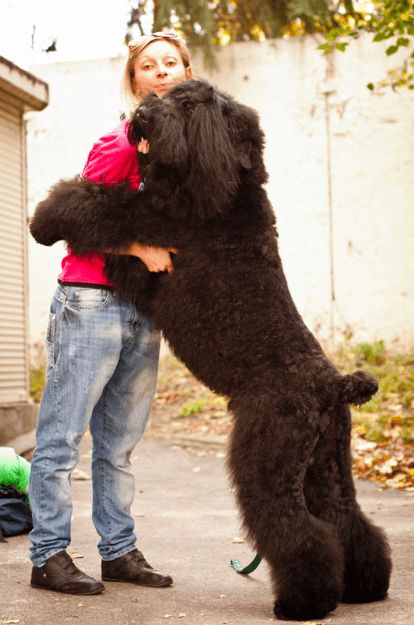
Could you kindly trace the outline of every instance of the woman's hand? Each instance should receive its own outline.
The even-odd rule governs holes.
[[[142,245],[138,243],[134,242],[124,251],[128,254],[140,258],[150,272],[161,272],[166,271],[170,274],[173,270],[173,268],[170,253],[178,254],[178,250],[175,248],[165,248]]]

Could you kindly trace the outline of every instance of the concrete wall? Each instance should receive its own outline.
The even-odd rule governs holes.
[[[351,45],[346,54],[324,57],[316,49],[317,41],[309,39],[234,44],[220,51],[216,71],[206,71],[199,56],[195,57],[196,74],[202,76],[259,111],[267,139],[265,158],[270,177],[268,191],[277,215],[282,260],[295,301],[306,322],[323,342],[340,343],[345,333],[351,331],[356,342],[383,339],[397,351],[414,345],[414,308],[413,285],[414,247],[413,157],[414,151],[414,94],[407,91],[373,94],[365,88],[366,83],[382,78],[396,59],[386,57],[380,44],[372,44],[370,38],[361,39]],[[117,123],[118,87],[123,58],[105,60],[37,66],[32,70],[48,82],[51,90],[49,107],[28,121],[29,170],[29,206],[33,207],[57,178],[73,175],[81,170],[92,142]],[[63,247],[45,248],[30,243],[30,312],[33,340],[40,338],[45,329],[49,299],[53,291]]]

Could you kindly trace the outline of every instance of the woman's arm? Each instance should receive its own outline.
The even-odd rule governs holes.
[[[177,248],[167,248],[150,246],[146,246],[136,242],[131,244],[128,248],[113,250],[115,249],[109,249],[105,250],[105,253],[112,254],[134,256],[138,258],[145,264],[149,272],[159,272],[168,271],[169,274],[174,270],[171,258],[170,253],[178,253]]]

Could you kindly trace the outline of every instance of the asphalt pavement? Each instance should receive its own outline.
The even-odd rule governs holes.
[[[144,437],[133,454],[133,469],[136,480],[136,495],[133,507],[139,539],[138,545],[152,566],[173,575],[173,587],[157,589],[146,588],[124,583],[106,583],[103,595],[80,597],[31,588],[29,584],[31,566],[27,555],[29,543],[27,535],[9,538],[7,543],[0,545],[0,625],[16,623],[20,625],[178,625],[262,625],[275,621],[272,610],[273,598],[267,565],[263,563],[248,577],[237,575],[229,565],[230,558],[239,558],[244,565],[256,555],[243,540],[233,494],[229,488],[225,467],[225,448],[218,448],[203,457],[190,453],[172,441]],[[357,485],[360,503],[365,512],[386,529],[392,547],[394,568],[389,596],[386,601],[363,605],[340,605],[328,618],[315,622],[340,625],[414,625],[414,492],[382,491],[374,484],[358,480]],[[98,539],[91,520],[91,479],[72,480],[74,510],[71,545],[69,549],[79,567],[98,579],[100,574],[100,561],[96,546]],[[81,445],[80,477],[87,478],[90,471],[90,437],[86,435]]]

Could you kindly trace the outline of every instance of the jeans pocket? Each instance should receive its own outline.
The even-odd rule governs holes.
[[[106,289],[100,289],[81,287],[70,287],[66,289],[66,303],[73,308],[80,310],[90,310],[104,308],[112,299],[113,295],[111,291]]]
[[[54,364],[54,350],[56,331],[56,314],[52,313],[49,313],[49,318],[46,335],[46,341],[48,360],[49,364],[52,365]]]

